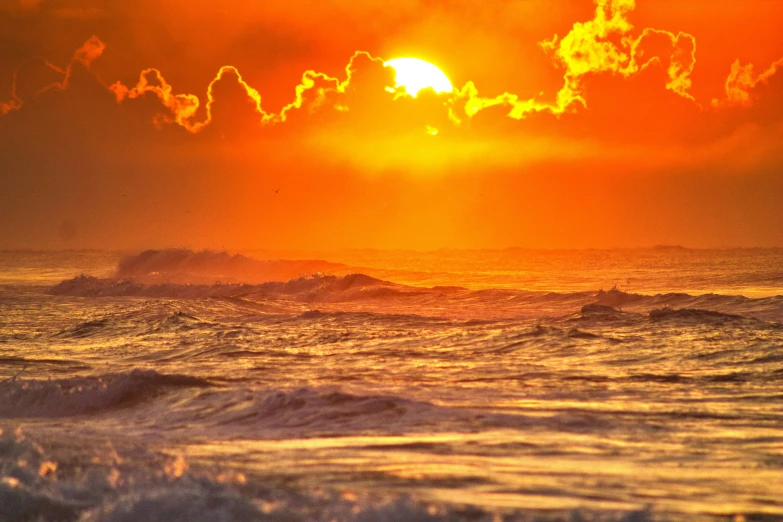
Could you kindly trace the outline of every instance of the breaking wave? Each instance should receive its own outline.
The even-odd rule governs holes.
[[[111,411],[113,416],[137,419],[132,424],[142,428],[156,426],[162,429],[172,426],[187,426],[192,429],[215,430],[252,438],[268,438],[283,432],[307,437],[328,432],[343,433],[376,429],[380,426],[393,430],[396,426],[402,432],[421,425],[428,425],[450,418],[461,418],[469,415],[461,411],[390,395],[362,395],[309,388],[289,389],[215,389],[208,380],[192,376],[164,374],[151,370],[135,370],[131,372],[52,380],[19,379],[12,378],[0,383],[0,418],[58,418]],[[165,393],[178,389],[192,389],[193,393],[169,395]]]
[[[710,294],[694,295],[686,293],[672,293],[649,295],[629,293],[614,288],[608,291],[601,290],[596,294],[595,304],[616,309],[649,313],[652,319],[659,319],[675,317],[715,321],[717,312],[724,321],[738,316],[755,318],[767,321],[783,322],[783,295],[761,298],[750,298],[739,295]]]
[[[391,312],[405,314],[405,306],[398,311],[386,308],[393,303],[417,305],[424,315],[446,316],[458,310],[460,316],[477,319],[526,316],[557,316],[572,313],[574,309],[581,309],[581,318],[606,321],[628,319],[626,312],[648,315],[653,319],[679,317],[714,321],[719,313],[725,321],[733,316],[749,317],[766,321],[783,322],[783,296],[752,298],[731,295],[674,293],[650,295],[628,293],[615,289],[608,291],[564,293],[547,293],[508,289],[470,290],[463,288],[451,288],[446,291],[441,287],[428,288],[403,285],[356,273],[342,276],[318,274],[282,282],[213,284],[146,283],[129,279],[101,278],[83,275],[63,281],[49,290],[49,294],[84,297],[133,297],[190,299],[207,298],[242,299],[244,304],[266,307],[280,299],[303,303],[347,303],[353,301],[374,302],[378,309],[366,310],[384,313]],[[103,326],[99,321],[81,324],[71,335],[87,335]]]
[[[166,297],[182,299],[212,297],[229,297],[249,295],[270,295],[297,296],[303,300],[312,299],[332,293],[354,291],[371,292],[376,296],[393,291],[403,286],[379,280],[362,274],[351,274],[346,276],[316,275],[290,280],[286,282],[270,282],[258,284],[239,283],[229,284],[187,284],[171,283],[147,284],[129,279],[100,278],[83,275],[64,281],[50,289],[49,293],[55,295],[66,295],[84,297],[130,296],[139,297]]]
[[[651,295],[625,292],[615,287],[608,291],[559,293],[508,289],[488,289],[470,290],[466,288],[437,286],[430,288],[404,285],[358,273],[345,274],[348,266],[322,261],[260,261],[244,256],[219,252],[168,249],[147,251],[121,259],[113,277],[105,278],[82,275],[62,281],[49,290],[49,294],[84,297],[132,297],[190,299],[206,298],[243,299],[245,305],[263,307],[271,313],[290,312],[291,308],[275,309],[281,303],[328,303],[371,302],[370,308],[346,310],[408,315],[411,305],[415,305],[420,315],[461,317],[471,319],[492,319],[528,316],[561,316],[581,309],[581,318],[595,321],[629,321],[625,312],[634,312],[658,320],[675,318],[715,322],[722,313],[720,320],[729,320],[733,316],[750,317],[767,321],[783,322],[783,295],[761,298],[750,298],[738,295],[671,293]],[[67,335],[74,337],[89,336],[106,325],[98,322],[85,322]],[[673,310],[693,310],[689,312],[673,312]]]
[[[135,255],[127,256],[120,260],[115,275],[116,279],[129,279],[149,283],[212,283],[216,281],[258,283],[262,282],[288,280],[304,275],[334,271],[345,267],[343,265],[320,260],[258,260],[238,254],[230,254],[226,252],[204,251],[197,252],[187,249],[165,249],[161,250],[148,250]]]
[[[21,418],[64,417],[85,414],[126,405],[154,397],[168,389],[180,387],[200,387],[209,386],[209,382],[203,379],[182,375],[165,375],[152,370],[135,370],[126,373],[110,374],[97,377],[81,377],[53,380],[21,380],[13,378],[0,383],[0,418]]]
[[[99,447],[86,447],[87,463],[75,462],[56,445],[49,443],[42,445],[20,430],[0,430],[0,521],[123,522],[211,522],[218,521],[255,522],[324,522],[337,520],[347,522],[456,522],[460,521],[489,522],[500,519],[510,522],[530,521],[531,511],[505,509],[502,517],[498,511],[477,506],[427,502],[391,491],[383,496],[359,495],[325,487],[313,492],[290,485],[273,488],[268,480],[228,469],[204,468],[180,455],[157,454],[139,449],[102,451]],[[654,519],[649,511],[619,511],[605,514],[600,520],[647,522]],[[575,520],[597,519],[596,514],[586,510],[571,513],[569,518]],[[555,512],[539,520],[559,520],[569,513]]]

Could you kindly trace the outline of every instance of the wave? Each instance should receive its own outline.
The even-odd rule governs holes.
[[[699,314],[704,320],[712,311],[728,316],[738,316],[754,318],[768,321],[783,322],[783,295],[761,298],[750,298],[739,295],[707,294],[693,295],[686,293],[671,293],[648,295],[629,293],[614,288],[608,291],[600,290],[596,295],[595,304],[623,310],[650,313],[652,318],[673,317],[671,310],[689,309],[697,312],[679,312],[675,313],[681,318],[685,315],[689,315],[692,319]]]
[[[56,336],[76,339],[90,337],[96,335],[110,326],[109,318],[103,318],[86,321],[79,323],[73,327],[59,332]]]
[[[130,372],[50,380],[20,379],[12,378],[0,383],[0,418],[8,419],[31,418],[60,418],[111,411],[114,419],[122,417],[134,419],[132,425],[168,429],[173,426],[186,426],[208,430],[216,427],[216,433],[242,434],[251,438],[265,438],[281,432],[310,436],[327,432],[342,433],[376,429],[380,426],[393,430],[396,425],[401,432],[418,425],[435,423],[447,418],[467,415],[461,411],[391,395],[365,395],[305,388],[293,389],[217,389],[208,380],[188,375],[162,374],[152,370],[137,369]],[[193,394],[169,394],[165,392],[183,388],[192,389]]]
[[[114,313],[99,318],[87,320],[53,334],[54,338],[69,339],[77,339],[103,336],[114,337],[125,334],[130,335],[141,336],[153,333],[182,333],[198,329],[208,330],[213,332],[221,326],[217,323],[206,321],[180,310],[173,311],[146,303],[132,309]],[[135,324],[128,324],[132,316]]]
[[[264,439],[281,438],[305,438],[382,430],[387,433],[407,433],[418,428],[448,425],[450,421],[464,420],[471,417],[471,413],[462,409],[445,407],[394,395],[358,394],[304,387],[288,389],[275,388],[261,389],[210,389],[186,396],[166,396],[154,404],[146,402],[142,407],[122,412],[129,422],[143,430],[150,429],[154,431],[185,428],[191,433],[201,433],[216,439],[229,438]]]
[[[744,320],[743,316],[712,311],[708,310],[685,308],[681,309],[676,309],[668,307],[654,309],[649,312],[650,319],[655,320],[683,320],[700,323],[720,323],[728,321]]]
[[[589,304],[583,306],[579,314],[571,318],[572,321],[585,321],[593,323],[626,323],[640,321],[647,319],[655,322],[668,321],[676,321],[694,324],[711,324],[720,325],[728,322],[747,321],[759,321],[751,317],[705,309],[691,308],[674,308],[668,305],[658,308],[653,308],[646,314],[618,309],[610,306],[599,304]],[[643,299],[648,304],[656,298]]]
[[[105,418],[125,426],[123,433],[141,438],[169,433],[187,433],[190,438],[203,437],[210,440],[262,440],[312,438],[381,432],[385,435],[400,435],[425,431],[451,432],[472,431],[478,427],[527,429],[545,424],[567,431],[574,418],[566,414],[544,419],[522,413],[483,413],[459,406],[439,405],[427,401],[387,394],[357,393],[311,388],[220,388],[203,379],[181,375],[165,375],[149,370],[135,370],[127,373],[106,375],[99,377],[63,379],[49,381],[29,380],[21,381],[13,380],[0,384],[0,419],[57,419],[88,414],[105,414]],[[184,393],[168,393],[181,388]]]
[[[578,318],[581,319],[591,320],[610,321],[624,320],[628,317],[628,313],[610,306],[594,303],[585,305],[581,309]]]
[[[391,293],[403,286],[373,278],[363,274],[350,274],[345,276],[325,275],[317,275],[302,277],[284,282],[270,282],[258,284],[237,283],[233,284],[185,284],[173,283],[147,284],[127,279],[104,278],[82,275],[63,281],[49,290],[49,294],[85,297],[129,296],[142,297],[198,298],[211,297],[239,297],[253,294],[291,296],[297,296],[304,300],[313,299],[326,296],[331,293],[345,292],[358,290],[376,297]]]
[[[85,297],[134,297],[186,299],[219,298],[262,312],[274,313],[304,312],[283,305],[287,303],[362,303],[365,308],[352,310],[408,315],[414,310],[417,315],[436,317],[454,316],[469,319],[492,319],[528,316],[563,316],[581,309],[581,318],[597,320],[630,319],[620,314],[629,312],[646,315],[652,310],[667,309],[691,309],[754,318],[766,321],[783,322],[783,296],[752,298],[734,295],[671,293],[651,295],[628,293],[615,288],[609,291],[564,293],[501,289],[472,290],[456,287],[445,290],[441,287],[428,288],[403,285],[383,280],[359,273],[338,276],[319,274],[290,280],[252,284],[246,283],[214,284],[146,283],[128,279],[100,278],[83,275],[63,281],[48,290],[50,294]],[[103,325],[97,323],[86,323],[80,326],[86,336]],[[659,318],[668,312],[655,312],[652,317]]]
[[[180,454],[170,455],[150,451],[145,448],[115,448],[113,444],[99,445],[86,441],[60,440],[41,444],[20,430],[0,430],[0,521],[121,522],[135,521],[166,522],[259,521],[279,522],[340,520],[346,522],[453,522],[470,520],[475,522],[541,520],[593,520],[649,522],[655,519],[649,511],[552,510],[548,514],[534,509],[504,508],[502,517],[497,509],[485,508],[468,503],[418,499],[409,493],[391,490],[380,495],[358,489],[355,493],[324,480],[313,486],[258,473],[245,474],[230,467],[231,463],[205,466]],[[100,446],[110,446],[108,452]]]
[[[40,418],[65,417],[90,413],[126,405],[157,396],[167,389],[179,387],[198,387],[211,386],[208,381],[193,376],[161,374],[153,370],[137,370],[125,373],[110,374],[94,377],[81,377],[52,380],[20,380],[13,378],[0,383],[0,418]]]
[[[210,251],[194,251],[187,249],[165,249],[161,250],[149,250],[125,257],[119,261],[114,277],[118,279],[129,279],[149,283],[212,283],[218,280],[222,282],[240,282],[255,283],[286,280],[309,274],[331,272],[345,268],[342,264],[318,260],[258,260],[238,254]]]

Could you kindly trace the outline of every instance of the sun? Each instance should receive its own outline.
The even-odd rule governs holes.
[[[445,93],[453,91],[453,87],[447,76],[436,66],[423,60],[415,58],[397,58],[385,62],[384,65],[395,69],[396,81],[396,88],[404,88],[406,94],[416,97],[420,90],[427,88],[431,88],[437,93]]]

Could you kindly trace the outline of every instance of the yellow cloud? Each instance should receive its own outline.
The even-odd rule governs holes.
[[[502,107],[510,118],[521,119],[534,112],[548,112],[556,116],[587,107],[586,79],[593,74],[610,74],[628,78],[652,66],[664,68],[667,75],[665,88],[684,98],[695,101],[690,91],[692,86],[691,76],[696,62],[696,39],[692,34],[653,28],[635,29],[628,18],[635,8],[635,0],[595,0],[594,17],[590,20],[574,23],[570,31],[562,37],[556,35],[539,43],[541,48],[563,72],[563,84],[553,96],[545,100],[538,96],[527,98],[508,92],[490,97],[482,95],[474,82],[469,81],[452,93],[442,94],[437,104],[454,124],[461,125],[483,110],[494,107]],[[314,70],[306,70],[293,91],[293,100],[276,112],[269,112],[263,107],[261,93],[246,82],[237,68],[230,65],[222,66],[207,86],[205,95],[176,92],[159,69],[153,68],[142,70],[135,85],[125,85],[120,82],[105,86],[112,91],[118,103],[147,96],[157,98],[163,108],[154,121],[159,124],[176,124],[193,133],[201,131],[213,121],[214,90],[216,83],[228,75],[233,77],[251,101],[260,125],[285,123],[293,112],[307,105],[312,108],[329,106],[340,112],[350,111],[352,105],[343,97],[353,78],[358,59],[367,60],[382,66],[385,61],[364,51],[356,51],[346,64],[344,77],[339,78]],[[746,106],[753,104],[752,90],[760,83],[766,82],[783,64],[782,58],[757,75],[751,65],[743,66],[736,60],[725,83],[726,100],[713,100],[713,106],[739,105]],[[104,52],[105,44],[94,36],[75,52],[67,67],[60,68],[40,58],[47,68],[63,76],[62,80],[40,89],[37,94],[52,89],[68,88],[73,65],[80,64],[87,67]],[[18,69],[13,76],[11,100],[0,102],[0,116],[21,108],[24,103],[17,92]],[[445,127],[433,125],[429,126],[443,132]],[[32,7],[37,2],[26,2]]]
[[[452,105],[452,119],[459,123],[463,118],[458,109],[463,108],[464,116],[471,117],[484,108],[500,105],[510,106],[508,117],[520,119],[532,112],[546,111],[559,115],[578,106],[586,107],[584,77],[589,74],[610,73],[628,77],[655,63],[662,63],[662,56],[653,56],[642,62],[642,42],[653,35],[665,36],[670,40],[672,48],[667,69],[669,79],[665,87],[684,97],[694,100],[688,92],[691,86],[690,76],[695,64],[695,39],[691,34],[681,32],[676,34],[660,29],[646,28],[636,37],[631,36],[633,27],[626,17],[635,7],[635,0],[596,0],[595,16],[592,20],[575,23],[570,32],[560,39],[557,34],[550,40],[540,41],[541,48],[550,55],[555,63],[565,70],[563,85],[556,95],[554,103],[540,101],[534,98],[525,100],[508,92],[492,98],[480,97],[474,83],[468,82],[458,93],[459,102]]]
[[[119,82],[108,87],[115,95],[118,102],[128,99],[134,99],[149,93],[155,95],[170,112],[171,116],[163,116],[158,122],[175,123],[192,133],[199,132],[212,122],[212,107],[214,103],[214,85],[228,73],[234,74],[238,83],[254,103],[261,124],[285,122],[289,111],[302,108],[305,93],[313,89],[317,91],[317,103],[322,102],[328,92],[343,93],[351,81],[355,59],[362,56],[383,64],[383,59],[373,57],[364,51],[356,51],[345,68],[346,76],[342,81],[326,74],[310,70],[304,71],[300,84],[296,86],[294,100],[285,106],[277,113],[267,112],[262,106],[262,99],[260,93],[246,82],[237,68],[233,66],[222,66],[207,88],[205,109],[206,117],[200,121],[195,118],[201,103],[199,96],[192,94],[174,94],[172,86],[168,84],[159,70],[152,68],[142,71],[138,82],[132,87],[128,87]]]
[[[84,67],[89,68],[92,62],[100,56],[105,49],[105,44],[96,36],[91,36],[80,48],[76,50],[70,62],[64,69],[57,66],[46,60],[38,58],[30,61],[33,62],[42,61],[45,67],[63,76],[62,80],[45,86],[41,88],[36,92],[36,96],[44,92],[54,89],[63,90],[67,88],[71,78],[73,65],[80,62]],[[17,93],[17,86],[19,71],[24,65],[16,70],[13,75],[11,100],[4,102],[0,102],[0,115],[5,115],[12,111],[18,110],[23,106],[24,102]]]
[[[758,74],[754,74],[754,68],[753,64],[742,66],[738,59],[732,64],[730,73],[726,80],[725,85],[726,99],[722,100],[716,99],[712,99],[712,105],[716,107],[721,106],[743,106],[747,107],[753,105],[754,101],[752,91],[760,83],[765,83],[776,73],[779,68],[783,68],[783,58],[781,58],[764,71]]]

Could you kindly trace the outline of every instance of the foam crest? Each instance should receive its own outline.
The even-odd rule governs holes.
[[[105,452],[95,448],[86,448],[81,458],[58,459],[58,450],[44,449],[19,430],[0,430],[0,522],[30,520],[100,522],[212,522],[216,521],[257,522],[325,522],[337,520],[347,522],[490,522],[501,519],[510,522],[526,521],[537,512],[504,508],[502,517],[498,511],[474,506],[425,501],[411,495],[388,492],[371,496],[321,487],[315,490],[276,485],[267,477],[255,477],[228,470],[200,467],[181,455],[166,455],[133,449]],[[649,511],[619,512],[604,515],[601,520],[643,521],[652,520]],[[595,513],[586,511],[570,513],[572,520],[597,519]],[[542,520],[561,520],[564,512],[552,512],[535,518]]]
[[[344,265],[318,260],[259,260],[238,254],[212,251],[194,251],[187,249],[146,250],[138,254],[127,256],[120,260],[115,275],[117,280],[131,279],[138,282],[157,283],[188,283],[241,282],[254,283],[287,280],[310,274],[329,272],[339,269]]]
[[[103,297],[114,296],[189,298],[222,297],[233,297],[251,294],[287,296],[299,298],[303,300],[316,300],[328,298],[329,294],[338,293],[359,292],[366,296],[369,290],[376,296],[392,292],[403,286],[379,280],[363,274],[352,274],[341,276],[316,274],[308,277],[301,277],[284,282],[270,282],[259,284],[248,284],[244,283],[203,285],[171,283],[147,284],[127,279],[104,278],[82,275],[61,282],[49,291],[52,295],[66,295],[84,297]]]

